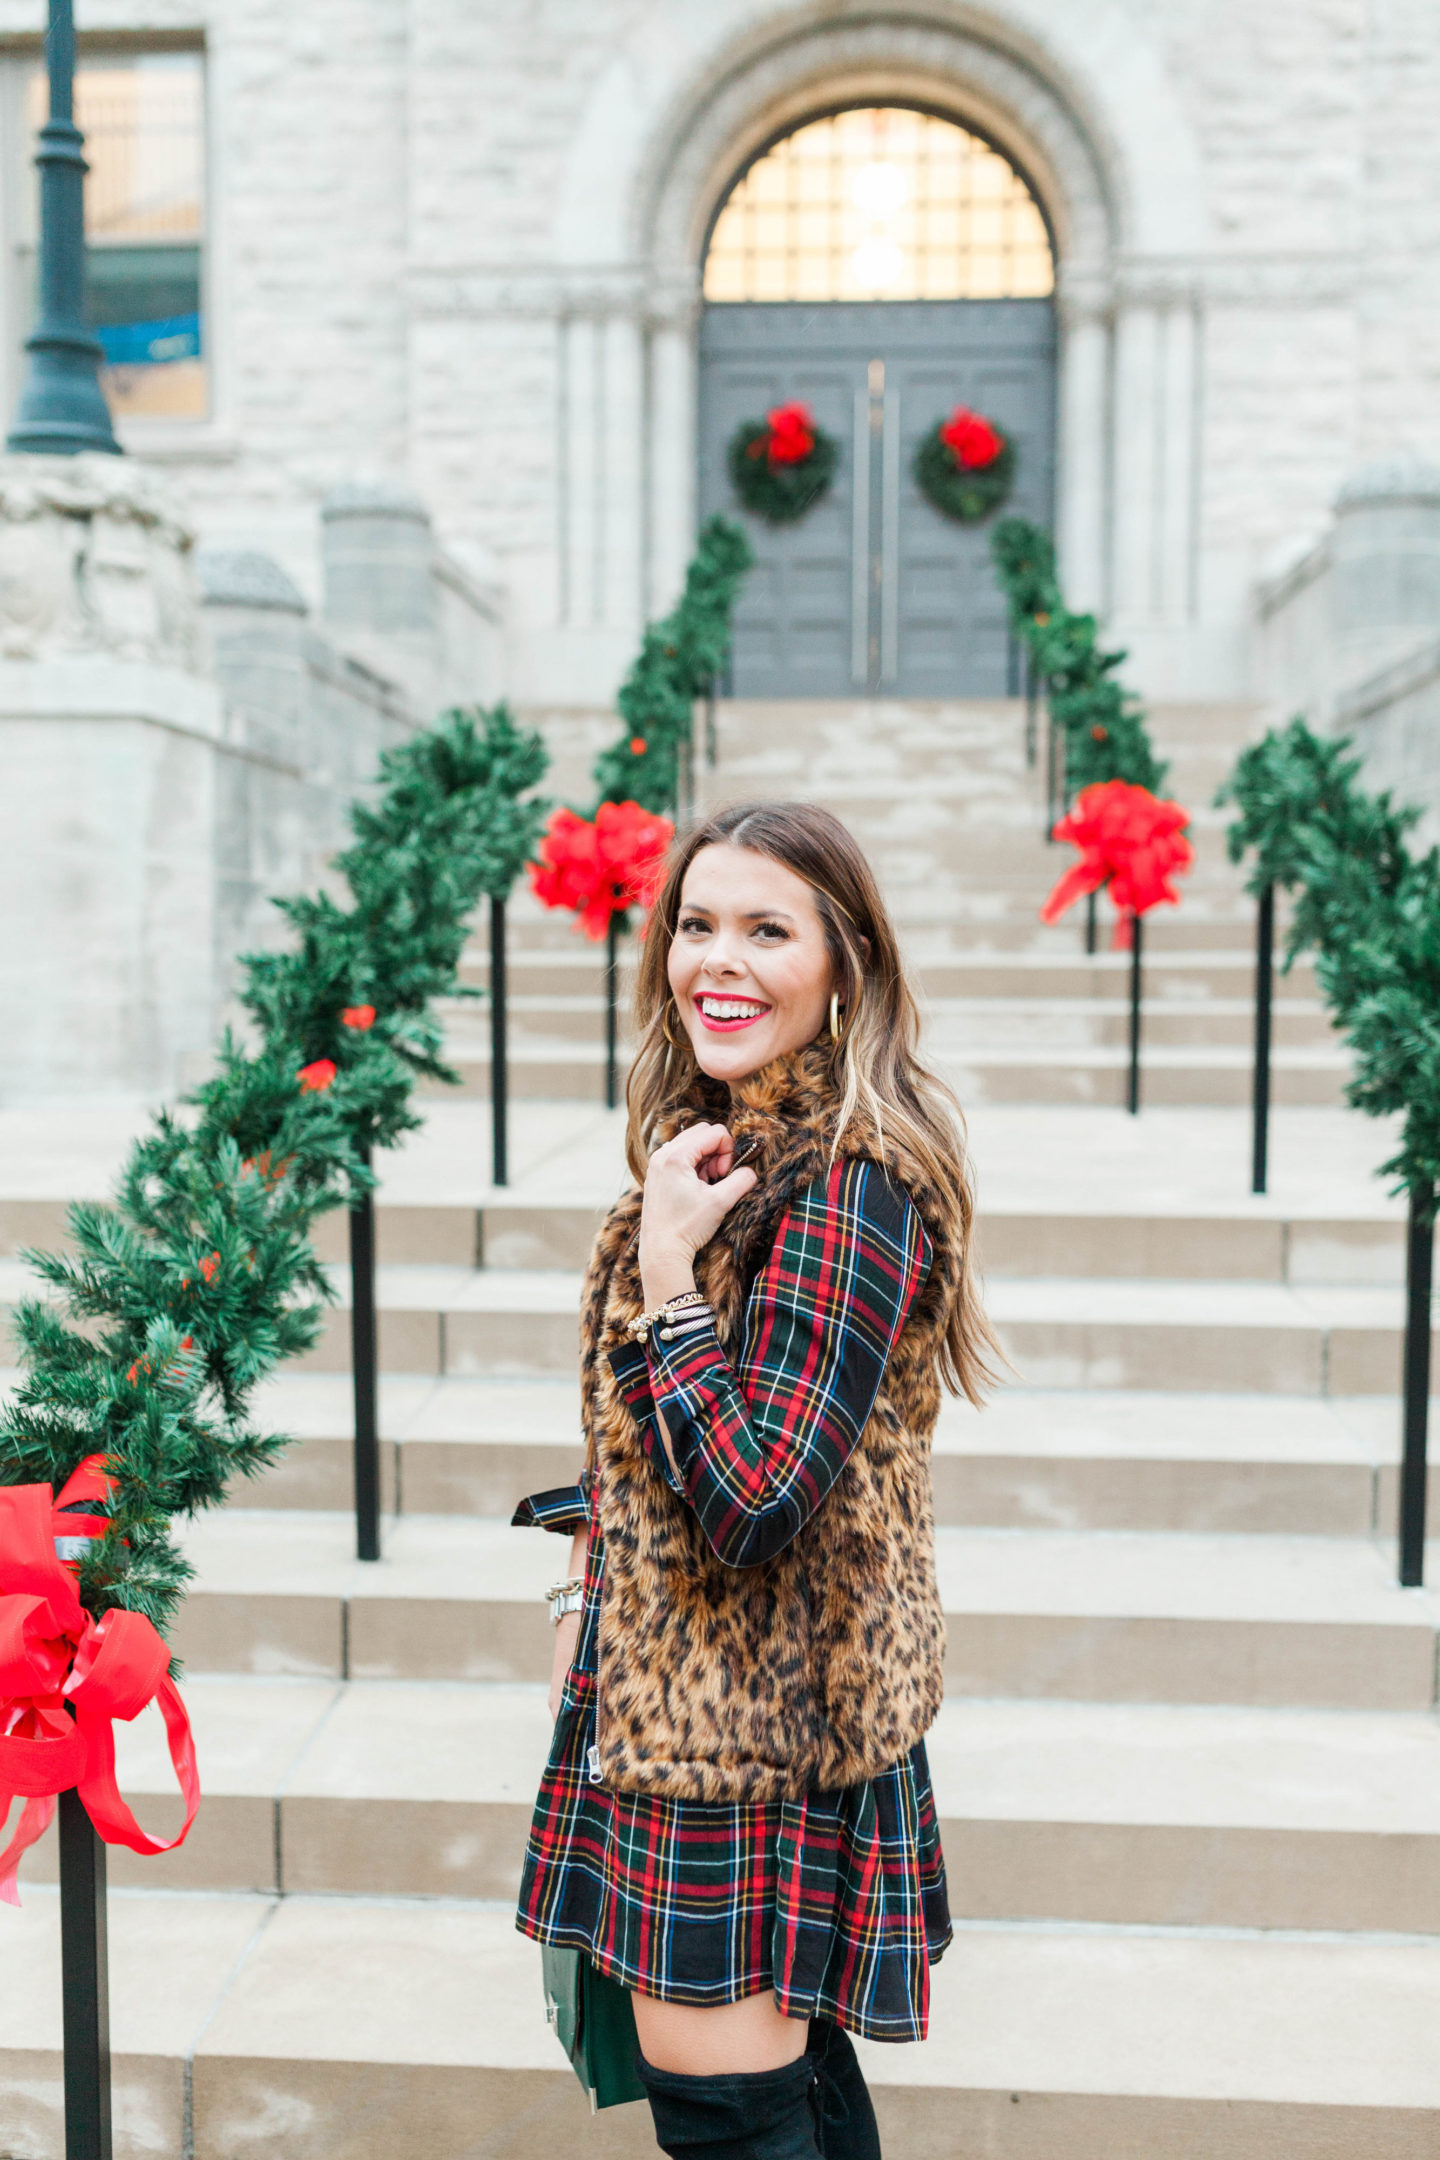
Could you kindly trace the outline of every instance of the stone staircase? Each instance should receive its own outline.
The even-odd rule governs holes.
[[[753,702],[721,708],[721,766],[701,776],[713,801],[776,794],[816,795],[848,820],[866,847],[896,911],[929,1013],[932,1044],[968,1103],[1121,1103],[1128,1060],[1129,956],[1105,950],[1086,956],[1081,908],[1051,931],[1037,924],[1038,904],[1073,855],[1044,841],[1037,777],[1024,766],[1021,708],[1008,702],[959,706]],[[1224,817],[1211,803],[1252,723],[1248,707],[1165,708],[1156,716],[1171,769],[1167,785],[1191,809],[1196,858],[1180,911],[1158,910],[1146,928],[1145,1094],[1152,1104],[1241,1105],[1249,1101],[1255,912],[1224,852]],[[522,898],[512,905],[524,948],[513,965],[511,1090],[519,1096],[599,1098],[602,1088],[600,957]],[[1274,1098],[1279,1104],[1337,1104],[1347,1067],[1306,963],[1278,979],[1274,1026]],[[457,1013],[454,1041],[467,1093],[489,1094],[488,1021],[480,1007]],[[482,986],[489,971],[478,955],[466,975]],[[1109,945],[1109,912],[1102,902],[1101,945]]]
[[[931,1746],[958,1936],[936,1973],[932,2038],[924,2048],[864,2050],[888,2153],[947,2160],[1432,2160],[1440,2148],[1440,1597],[1394,1587],[1402,1214],[1371,1174],[1387,1135],[1334,1107],[1345,1069],[1301,971],[1283,986],[1271,1196],[1247,1194],[1249,913],[1212,818],[1196,809],[1201,858],[1184,907],[1149,937],[1146,1114],[1121,1114],[1123,960],[1085,956],[1077,920],[1043,932],[1034,911],[1057,870],[1021,756],[1017,706],[725,708],[715,795],[812,790],[850,817],[896,897],[942,1059],[971,1110],[989,1298],[1020,1379],[983,1414],[948,1405],[934,1454],[939,1566],[948,1621],[947,1698]],[[574,1304],[588,1236],[621,1179],[620,1118],[599,1109],[599,954],[517,906],[514,1184],[490,1188],[482,1016],[455,1015],[469,1081],[386,1166],[379,1213],[385,1561],[353,1561],[344,1308],[310,1359],[271,1385],[261,1413],[298,1442],[263,1482],[188,1536],[198,1578],[178,1631],[207,1796],[188,1846],[160,1862],[111,1855],[117,2152],[214,2160],[537,2160],[555,2150],[619,2157],[654,2149],[643,2108],[590,2118],[539,2010],[538,1959],[511,1924],[521,1851],[548,1734],[549,1631],[539,1594],[564,1558],[561,1544],[506,1527],[519,1494],[573,1477],[578,1455]],[[58,1943],[50,1850],[28,1863],[24,1910],[0,1913],[0,2156],[59,2156]],[[102,1120],[84,1161],[78,1131],[0,1120],[0,1291],[19,1289],[18,1243],[60,1235],[64,1199],[103,1188],[121,1136]],[[1199,707],[1158,716],[1181,799],[1207,803],[1249,718]],[[174,1819],[160,1737],[148,1717],[122,1735],[122,1773],[151,1825]],[[343,1224],[323,1228],[342,1291]]]

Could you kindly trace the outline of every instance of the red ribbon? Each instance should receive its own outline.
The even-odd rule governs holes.
[[[811,408],[802,401],[793,401],[770,410],[766,416],[769,433],[766,448],[768,460],[773,466],[803,462],[814,452],[816,438]]]
[[[950,418],[938,428],[939,440],[950,450],[957,468],[963,471],[984,470],[997,460],[1005,446],[1004,438],[987,419],[962,404],[955,407]]]
[[[94,1456],[69,1481],[56,1501],[46,1484],[0,1488],[0,1829],[16,1797],[25,1801],[14,1837],[0,1856],[0,1900],[17,1906],[19,1860],[47,1829],[60,1793],[75,1788],[102,1839],[148,1855],[166,1852],[183,1844],[199,1808],[200,1786],[188,1713],[168,1674],[169,1651],[148,1618],[116,1609],[97,1622],[82,1608],[73,1574],[57,1554],[57,1539],[104,1533],[105,1517],[73,1511],[110,1490],[100,1458]],[[178,1836],[162,1841],[143,1831],[117,1789],[113,1720],[130,1720],[157,1701],[167,1729],[171,1759],[188,1808]]]
[[[1060,878],[1041,909],[1041,920],[1053,924],[1076,899],[1108,883],[1118,915],[1114,941],[1117,946],[1129,945],[1132,920],[1161,902],[1178,903],[1179,896],[1173,877],[1188,870],[1194,860],[1194,850],[1184,833],[1190,814],[1175,801],[1157,799],[1149,790],[1117,779],[1092,785],[1081,792],[1071,811],[1054,826],[1053,838],[1072,842],[1081,852],[1081,860]]]

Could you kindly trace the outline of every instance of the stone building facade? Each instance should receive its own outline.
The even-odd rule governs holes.
[[[271,552],[312,598],[319,593],[318,503],[337,482],[381,472],[417,489],[454,557],[504,593],[506,686],[525,703],[603,699],[632,648],[638,623],[672,594],[693,531],[696,332],[704,242],[715,210],[755,150],[812,113],[852,103],[918,103],[969,125],[1017,161],[1036,189],[1055,241],[1060,336],[1056,508],[1070,593],[1105,613],[1151,692],[1230,696],[1254,688],[1254,588],[1280,552],[1316,539],[1345,477],[1371,459],[1440,454],[1440,28],[1426,0],[997,0],[997,4],[779,5],[772,0],[557,0],[523,8],[470,0],[81,0],[88,49],[203,48],[207,140],[204,299],[210,410],[202,417],[125,421],[127,448],[164,465],[205,539]],[[0,30],[21,62],[41,23],[40,0],[2,0]],[[10,278],[5,399],[13,406],[21,295]],[[12,96],[5,179],[13,191],[24,166]]]
[[[1322,606],[1332,509],[1356,474],[1390,472],[1403,534],[1390,604],[1406,634],[1384,646],[1391,675],[1440,623],[1440,605],[1412,602],[1440,548],[1440,500],[1425,461],[1440,461],[1440,30],[1431,0],[879,0],[536,0],[304,0],[80,0],[82,55],[92,67],[188,66],[202,140],[186,261],[194,295],[165,317],[190,370],[176,410],[147,399],[145,369],[131,370],[120,435],[207,550],[265,556],[354,664],[375,667],[415,715],[441,682],[551,713],[604,706],[645,621],[673,597],[696,529],[701,292],[708,235],[736,180],[767,147],[818,115],[867,106],[916,108],[959,123],[1022,173],[1048,227],[1054,260],[1054,517],[1069,600],[1100,612],[1144,694],[1190,700],[1296,696],[1294,605]],[[42,0],[0,0],[0,396],[13,411],[31,291],[28,157]],[[426,550],[425,605],[446,614],[444,666],[360,617],[326,569],[323,506],[356,485],[392,502],[382,553]],[[1429,723],[1406,721],[1404,760],[1426,762]],[[1358,689],[1354,671],[1322,688],[1332,712]]]

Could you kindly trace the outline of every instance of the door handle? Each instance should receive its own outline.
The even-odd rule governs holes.
[[[898,553],[900,506],[900,394],[888,389],[883,398],[881,508],[880,647],[880,684],[894,684],[899,674],[899,566]]]
[[[852,498],[852,681],[863,689],[867,686],[869,675],[870,598],[869,581],[870,543],[870,401],[868,391],[856,391],[854,405],[853,493]]]

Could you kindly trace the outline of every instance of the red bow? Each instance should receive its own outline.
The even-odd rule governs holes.
[[[539,860],[529,866],[530,886],[545,906],[573,910],[587,935],[596,940],[605,934],[612,916],[635,904],[650,908],[664,878],[665,856],[675,831],[670,820],[646,812],[637,802],[601,803],[593,824],[562,806],[553,813],[539,848]]]
[[[963,405],[958,405],[938,431],[940,441],[949,448],[958,468],[962,470],[983,470],[995,462],[1004,447],[1004,439],[988,420]]]
[[[0,1856],[0,1901],[18,1905],[18,1867],[23,1854],[46,1831],[60,1793],[75,1788],[102,1839],[148,1855],[171,1851],[185,1840],[199,1806],[200,1787],[188,1714],[168,1674],[169,1652],[145,1616],[115,1609],[96,1622],[85,1611],[60,1549],[71,1539],[104,1533],[105,1517],[74,1511],[111,1489],[99,1457],[91,1457],[53,1500],[49,1485],[0,1487],[0,1829],[16,1796],[26,1801],[14,1837]],[[114,1719],[130,1720],[156,1700],[167,1727],[171,1758],[188,1808],[178,1836],[165,1842],[143,1831],[119,1793],[115,1773]]]
[[[1195,853],[1184,832],[1190,816],[1177,802],[1157,799],[1149,790],[1117,779],[1092,785],[1081,792],[1070,812],[1054,826],[1053,838],[1070,842],[1081,850],[1081,860],[1059,879],[1040,912],[1042,921],[1053,924],[1076,899],[1108,883],[1118,915],[1114,943],[1122,947],[1130,942],[1130,922],[1157,904],[1179,902],[1173,877],[1190,869]]]
[[[809,457],[816,446],[812,409],[802,401],[795,401],[770,410],[766,416],[769,433],[767,448],[768,461],[773,465],[798,463]]]

